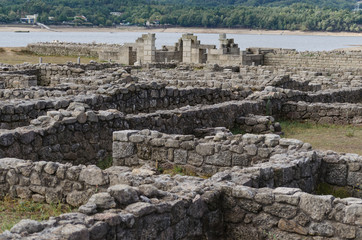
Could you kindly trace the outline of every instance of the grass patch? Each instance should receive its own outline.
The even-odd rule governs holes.
[[[34,56],[38,55],[34,53],[25,48],[20,48],[22,49],[11,49],[11,52],[13,52],[17,55],[27,55]]]
[[[176,165],[172,168],[167,169],[159,168],[158,167],[158,172],[162,174],[168,174],[172,176],[174,176],[178,174],[184,176],[191,176],[200,177],[206,179],[211,177],[212,176],[203,175],[199,175],[195,172],[188,168]]]
[[[5,49],[4,48],[0,48],[0,53],[4,53],[5,51]]]
[[[349,188],[345,187],[336,186],[325,183],[319,183],[317,186],[315,193],[319,195],[332,195],[339,198],[344,198],[353,197],[353,193]]]
[[[230,132],[234,135],[241,134],[245,134],[245,131],[243,130],[239,127],[236,127],[236,126],[232,128],[231,127]]]
[[[282,130],[287,138],[295,138],[311,144],[315,149],[326,150],[332,150],[338,152],[352,153],[356,153],[362,155],[362,126],[341,125],[325,124],[317,124],[309,122],[285,121],[280,122]]]
[[[104,170],[112,166],[113,164],[113,159],[110,155],[109,157],[107,157],[98,161],[96,164],[96,167],[97,165],[100,169]]]
[[[66,204],[60,203],[46,204],[48,203],[37,203],[31,200],[15,199],[5,196],[0,202],[0,233],[11,228],[22,219],[30,219],[40,221],[48,219],[51,216],[57,216],[61,214],[70,212],[74,209],[72,207]]]
[[[45,56],[37,55],[29,51],[25,48],[22,48],[18,47],[16,48],[1,48],[4,50],[0,55],[0,63],[11,64],[21,64],[25,62],[32,63],[30,64],[35,64],[39,63],[39,57],[43,57],[42,58],[43,63],[64,64],[68,62],[72,62],[76,63],[77,61],[77,56]],[[81,57],[81,63],[90,63],[88,62],[92,60],[94,61],[98,61],[98,59],[85,57]]]

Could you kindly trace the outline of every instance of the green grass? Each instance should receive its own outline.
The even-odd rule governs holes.
[[[234,126],[234,127],[230,129],[230,132],[234,135],[241,134],[245,134],[245,131],[241,129],[239,128],[241,127],[238,127]]]
[[[280,121],[282,130],[285,134],[285,138],[295,138],[300,140],[306,142],[310,143],[314,149],[327,150],[332,150],[338,152],[352,153],[356,153],[362,155],[362,126],[343,125],[323,124],[317,124],[309,122],[285,121]]]
[[[72,207],[66,204],[60,203],[54,203],[50,204],[44,203],[37,203],[31,200],[17,199],[13,199],[7,196],[5,196],[0,202],[0,233],[11,228],[22,219],[30,219],[39,221],[48,219],[51,216],[57,216],[64,213],[70,212],[74,209]]]
[[[315,193],[319,195],[332,195],[339,198],[344,198],[353,197],[353,195],[352,190],[346,187],[344,187],[336,186],[325,183],[321,183],[317,185],[317,187]]]
[[[109,157],[107,157],[98,161],[96,165],[101,169],[104,170],[112,166],[113,164],[113,159],[110,155]]]
[[[175,165],[174,164],[173,168],[166,169],[160,168],[158,168],[158,172],[162,174],[168,174],[172,176],[179,174],[179,175],[188,176],[193,176],[200,177],[206,179],[212,177],[210,176],[204,175],[200,175],[198,174],[194,171],[186,167]]]
[[[36,56],[38,55],[25,48],[19,48],[21,49],[16,50],[18,49],[12,49],[11,51],[15,53],[17,55],[31,55]]]

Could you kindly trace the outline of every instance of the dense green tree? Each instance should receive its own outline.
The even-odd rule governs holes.
[[[183,26],[222,27],[238,27],[264,29],[308,30],[319,31],[361,31],[362,19],[362,11],[356,12],[351,11],[355,3],[350,0],[303,0],[303,4],[298,0],[56,0],[0,0],[0,23],[16,22],[27,14],[39,14],[39,22],[50,23],[49,17],[54,17],[53,24],[60,24],[70,21],[77,25],[88,24],[107,26],[128,22],[137,25],[143,25],[148,21],[152,22],[158,20],[163,24]],[[88,22],[73,18],[78,15],[87,16]],[[110,15],[111,12],[120,12],[121,16]]]

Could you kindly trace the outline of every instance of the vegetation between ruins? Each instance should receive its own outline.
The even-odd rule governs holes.
[[[362,126],[339,125],[325,124],[317,124],[309,122],[287,121],[282,121],[281,123],[282,129],[285,135],[284,136],[288,138],[296,138],[309,143],[316,149],[327,150],[331,150],[339,152],[353,153],[362,154]]]
[[[206,179],[212,176],[206,175],[202,175],[198,174],[192,170],[188,168],[176,165],[171,168],[165,168],[165,169],[160,167],[157,169],[159,173],[164,174],[168,174],[172,176],[178,175],[187,176],[195,176],[200,177]]]
[[[323,182],[318,184],[315,193],[319,195],[333,195],[334,197],[343,198],[353,197],[353,191],[358,191],[360,190],[350,188],[348,187],[343,187],[331,185]]]
[[[64,213],[72,212],[73,208],[69,205],[58,202],[49,204],[45,203],[38,203],[31,200],[23,199],[14,199],[6,195],[0,202],[0,233],[6,230],[8,230],[22,219],[29,219],[41,221],[42,220],[47,220],[51,216],[57,216]]]
[[[113,162],[113,160],[111,156],[107,156],[109,157],[106,157],[102,159],[99,160],[96,165],[101,169],[103,170],[108,168],[112,166]]]

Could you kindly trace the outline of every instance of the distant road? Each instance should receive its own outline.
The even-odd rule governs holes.
[[[36,25],[41,26],[39,27],[44,28],[50,31],[59,32],[57,31],[52,29],[44,24],[37,22]]]
[[[357,33],[355,32],[337,32],[299,31],[277,30],[256,30],[252,29],[230,28],[197,28],[173,27],[165,28],[161,27],[157,28],[150,28],[133,26],[111,27],[105,27],[101,28],[97,27],[78,27],[59,25],[52,25],[48,26],[52,31],[61,32],[144,32],[152,32],[156,33],[160,32],[167,33],[204,33],[217,34],[221,33],[234,34],[267,35],[291,35],[314,36],[351,36],[362,37],[362,32]],[[45,32],[49,31],[49,30],[36,25],[20,24],[0,24],[0,32],[28,31],[35,32]]]

